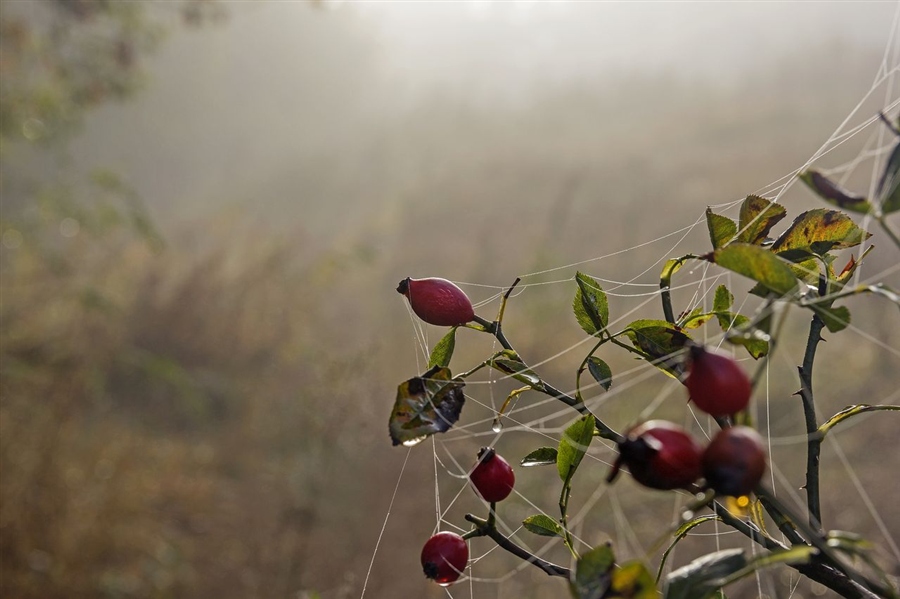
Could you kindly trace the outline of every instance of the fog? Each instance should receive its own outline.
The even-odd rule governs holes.
[[[304,220],[316,231],[341,229],[348,211],[363,213],[396,199],[411,171],[430,172],[464,150],[449,132],[460,133],[472,150],[510,136],[510,128],[527,128],[536,134],[528,143],[559,147],[592,130],[602,145],[604,131],[624,122],[640,123],[635,111],[677,114],[671,102],[700,100],[724,89],[746,98],[786,95],[811,72],[850,76],[860,89],[871,81],[888,37],[895,7],[888,3],[561,3],[476,1],[455,3],[230,3],[227,22],[198,31],[176,31],[150,62],[145,90],[126,105],[106,106],[92,115],[75,146],[81,164],[108,166],[127,176],[160,220],[168,223],[237,202],[282,224]],[[838,117],[853,105],[823,98],[810,111],[833,106]],[[559,110],[570,112],[574,121],[560,123]]]

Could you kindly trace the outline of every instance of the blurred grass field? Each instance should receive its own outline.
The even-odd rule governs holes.
[[[709,205],[743,197],[803,164],[868,89],[871,74],[859,68],[876,60],[824,45],[815,64],[785,61],[780,69],[755,74],[764,84],[691,84],[645,76],[620,76],[613,93],[590,87],[560,90],[513,112],[437,99],[361,134],[349,168],[338,156],[319,156],[319,167],[262,180],[251,192],[263,209],[243,197],[221,198],[225,208],[205,204],[188,219],[157,218],[159,240],[126,224],[91,229],[85,216],[75,236],[56,235],[72,206],[35,197],[38,222],[19,245],[0,247],[0,595],[19,598],[140,597],[358,597],[407,451],[389,446],[387,420],[397,384],[417,373],[416,343],[404,303],[394,289],[404,276],[441,276],[463,282],[505,286],[517,276],[629,248],[694,222]],[[425,445],[413,450],[368,582],[367,597],[444,596],[419,573],[418,550],[434,524],[434,455]],[[823,346],[816,375],[822,416],[860,400],[896,395],[896,358],[845,331]],[[542,361],[581,339],[570,313],[572,286],[558,284],[531,288],[508,305],[507,332],[527,360]],[[611,538],[624,558],[659,536],[658,513],[671,511],[671,499],[649,495],[629,483],[619,484],[618,507],[605,504],[584,523],[596,543]],[[892,478],[872,455],[896,441],[896,417],[869,418],[840,436],[841,448],[894,538],[900,538]],[[885,545],[877,525],[863,508],[832,449],[823,455],[824,512],[836,528],[852,530]],[[889,347],[900,347],[897,309],[870,297],[849,302],[857,325]],[[802,427],[789,361],[770,387],[773,435],[795,435]],[[564,592],[557,582],[525,570],[502,584],[477,586],[478,597],[549,597]],[[589,266],[597,275],[622,280],[656,263],[669,249],[662,242]],[[549,509],[556,502],[540,472],[520,474],[520,492]],[[803,445],[774,448],[789,480],[802,481]],[[896,251],[877,235],[867,268],[877,273],[896,263]],[[548,379],[569,385],[579,356],[567,355],[542,369]],[[478,566],[480,577],[504,577],[518,562],[496,552]],[[804,316],[791,323],[794,336],[780,351],[795,362],[802,354]],[[516,432],[503,440],[515,460],[542,441]],[[817,203],[798,186],[785,199],[790,217]],[[639,409],[618,400],[604,415],[619,428]],[[460,360],[484,357],[474,335],[460,335]],[[727,538],[694,542],[675,557],[679,563]],[[480,439],[451,445],[457,459],[466,464]],[[852,159],[859,150],[847,147],[827,157],[833,165]],[[463,424],[489,415],[471,402],[463,412]],[[599,488],[606,469],[597,465],[584,488]],[[633,392],[654,395],[663,382],[653,379]],[[689,237],[697,251],[708,248],[704,231]],[[862,172],[847,183],[866,190],[870,178]],[[465,497],[455,511],[478,509],[474,497]],[[520,502],[510,505],[510,518],[531,509]],[[3,225],[16,226],[16,215],[4,208]],[[476,301],[493,292],[467,286]],[[794,597],[822,594],[805,584]],[[728,596],[755,596],[755,585]],[[656,268],[640,280],[654,283]],[[782,591],[794,581],[775,579]],[[190,206],[192,197],[168,200]]]

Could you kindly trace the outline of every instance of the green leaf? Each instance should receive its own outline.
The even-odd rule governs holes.
[[[740,211],[739,224],[739,233],[737,241],[759,245],[765,241],[772,227],[786,216],[786,211],[784,207],[759,196],[749,195],[742,204]]]
[[[547,516],[542,514],[537,514],[525,518],[522,523],[527,530],[535,534],[542,536],[548,536],[552,537],[561,535],[563,531],[561,526],[558,522]]]
[[[612,577],[610,585],[610,591],[606,598],[611,599],[658,599],[660,595],[652,575],[642,562],[636,560],[622,564],[619,568],[612,571]]]
[[[520,464],[524,467],[529,467],[556,464],[558,452],[556,448],[548,447],[541,447],[531,452],[521,460]]]
[[[692,519],[684,523],[677,529],[673,535],[674,539],[664,552],[661,558],[656,580],[658,581],[662,574],[668,557],[671,552],[678,543],[694,528],[706,522],[716,520],[721,520],[719,516],[715,514],[706,514]]]
[[[707,599],[714,596],[717,590],[721,587],[720,580],[745,567],[747,563],[743,549],[729,549],[708,554],[669,574],[666,579],[666,586],[665,599]]]
[[[435,366],[419,377],[414,377],[399,385],[395,402],[389,421],[389,431],[394,445],[403,444],[407,446],[415,445],[431,435],[449,430],[458,419],[465,400],[463,389],[465,383],[460,380],[451,379],[450,369]]]
[[[454,326],[447,332],[435,346],[431,353],[428,365],[429,368],[436,366],[443,367],[449,366],[455,347],[455,339],[457,328]]]
[[[881,210],[883,214],[888,214],[900,210],[900,142],[893,149],[878,185],[877,193],[881,203]]]
[[[798,289],[798,282],[790,268],[770,251],[756,245],[741,243],[733,243],[726,247],[715,251],[712,255],[712,261],[725,268],[756,281],[769,291],[773,292],[780,296],[787,296],[792,294]]]
[[[728,218],[714,213],[710,207],[706,208],[706,218],[711,242],[714,250],[725,246],[737,235],[737,226],[735,222]]]
[[[900,411],[900,406],[894,405],[879,405],[857,404],[848,407],[835,414],[818,428],[818,434],[823,437],[836,425],[851,417],[861,413],[875,411]]]
[[[872,204],[863,196],[851,193],[830,180],[816,170],[809,170],[797,175],[810,189],[827,202],[844,210],[865,214],[872,211]]]
[[[738,313],[726,311],[716,313],[718,321],[723,331],[727,333],[725,340],[731,344],[743,346],[754,359],[758,359],[768,354],[769,350],[769,342],[764,338],[760,338],[755,330],[749,330],[751,322],[749,318]]]
[[[514,351],[506,350],[500,353],[500,357],[490,360],[490,366],[537,390],[543,390],[543,383],[538,374],[528,367],[519,357]]]
[[[598,282],[581,272],[577,272],[575,278],[578,288],[572,304],[577,321],[584,331],[590,335],[595,335],[606,327],[609,318],[608,303],[607,298]]]
[[[850,322],[851,318],[849,310],[845,307],[831,307],[819,304],[813,304],[810,307],[822,320],[829,331],[833,333],[844,329]]]
[[[720,587],[730,584],[740,579],[750,575],[759,570],[773,565],[784,564],[804,564],[809,562],[813,556],[817,554],[819,550],[814,547],[806,545],[799,545],[781,550],[775,550],[768,553],[764,553],[751,559],[745,567],[739,570],[734,572],[718,581]]]
[[[593,378],[606,390],[610,389],[612,382],[612,373],[610,367],[602,360],[592,355],[588,360],[588,369]]]
[[[571,480],[591,442],[595,426],[595,421],[593,415],[589,414],[578,419],[565,430],[559,444],[557,463],[558,471],[561,479],[567,483]]]
[[[664,320],[640,319],[629,324],[624,331],[634,346],[650,357],[656,366],[671,376],[677,378],[683,370],[683,362],[680,357],[685,344],[690,338],[682,329]]]
[[[581,556],[576,564],[574,574],[569,587],[575,599],[605,599],[610,586],[611,572],[615,565],[615,557],[610,546],[606,544],[592,549]]]
[[[799,215],[792,224],[773,244],[772,251],[778,254],[785,254],[789,252],[800,254],[807,252],[818,255],[823,255],[833,249],[844,249],[856,246],[872,236],[856,225],[850,217],[839,211],[819,208],[807,211]]]
[[[695,329],[700,327],[705,324],[716,315],[713,313],[704,313],[701,307],[697,307],[685,316],[680,314],[677,324],[679,327],[689,329]]]
[[[728,312],[733,304],[734,297],[725,285],[720,285],[716,290],[714,297],[713,308],[714,312]]]

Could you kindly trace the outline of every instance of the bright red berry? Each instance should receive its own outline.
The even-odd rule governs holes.
[[[471,302],[464,292],[452,282],[439,278],[414,279],[408,278],[401,281],[396,290],[407,297],[413,310],[417,316],[427,323],[439,326],[450,326],[461,325],[473,320],[475,315]]]
[[[513,489],[515,482],[515,476],[512,468],[506,460],[499,455],[491,448],[482,448],[478,455],[478,461],[470,475],[470,480],[478,495],[488,502],[499,502],[509,496]]]
[[[455,533],[445,531],[435,534],[427,541],[422,550],[421,557],[421,562],[425,576],[442,585],[447,585],[455,581],[461,576],[467,565],[469,554],[467,543],[461,536]]]
[[[719,495],[738,496],[747,495],[753,491],[761,480],[766,468],[766,456],[763,439],[753,428],[742,426],[734,426],[720,431],[708,445],[702,456],[702,465],[707,487],[714,489]]]
[[[701,459],[702,449],[684,429],[670,422],[653,419],[630,430],[619,444],[619,454],[607,479],[611,483],[623,465],[627,466],[633,478],[642,485],[655,489],[668,490],[687,487],[701,476]]]
[[[731,356],[708,350],[698,344],[690,347],[690,360],[685,384],[692,400],[699,409],[715,417],[730,416],[746,408],[749,402],[752,390],[751,382],[739,364]]]

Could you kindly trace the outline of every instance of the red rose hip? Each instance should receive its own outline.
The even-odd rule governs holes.
[[[515,476],[512,468],[506,460],[499,455],[491,448],[482,448],[478,455],[478,462],[468,477],[478,495],[486,501],[493,503],[501,501],[508,497],[512,491],[515,483]]]
[[[672,423],[661,420],[653,420],[642,424],[630,430],[619,444],[619,454],[607,479],[611,483],[623,465],[627,466],[632,476],[639,483],[652,489],[667,490],[687,487],[701,476],[701,460],[702,448],[684,429]]]
[[[434,278],[416,279],[408,278],[401,281],[396,290],[406,296],[415,314],[424,321],[429,324],[440,326],[450,326],[461,325],[473,320],[475,315],[471,302],[464,292],[452,282],[441,278]]]
[[[455,533],[445,531],[435,534],[427,541],[422,550],[421,557],[421,562],[425,576],[442,585],[448,585],[456,580],[461,576],[467,565],[469,554],[467,543],[461,536]]]
[[[739,364],[732,358],[724,354],[708,350],[698,344],[690,347],[690,360],[685,384],[690,394],[690,399],[701,410],[715,417],[730,416],[746,408],[749,402],[752,390],[751,382]]]
[[[707,486],[715,490],[718,494],[737,497],[750,494],[759,483],[766,469],[766,455],[763,439],[753,428],[742,426],[734,426],[720,431],[708,445],[702,456],[702,467]]]

